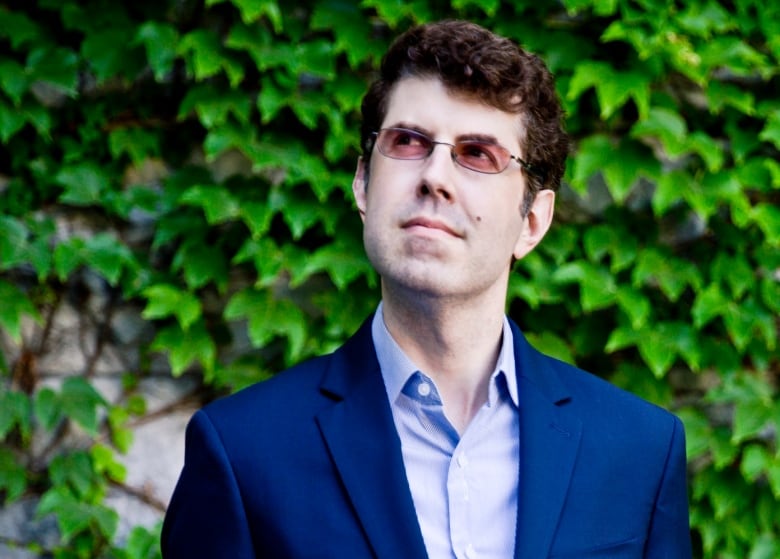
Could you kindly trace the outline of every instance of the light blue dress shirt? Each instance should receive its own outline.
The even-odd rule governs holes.
[[[502,345],[494,371],[490,378],[487,400],[460,437],[446,417],[436,384],[406,356],[385,327],[381,302],[372,322],[372,334],[396,428],[400,437],[405,468],[424,542],[430,559],[507,559],[513,556],[515,545],[519,468],[519,412],[512,335],[508,320],[504,318]]]

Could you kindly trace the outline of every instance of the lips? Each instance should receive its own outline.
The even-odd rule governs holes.
[[[409,229],[418,227],[421,228],[441,231],[456,237],[461,237],[463,236],[447,223],[438,219],[420,216],[410,219],[402,224],[402,228]]]

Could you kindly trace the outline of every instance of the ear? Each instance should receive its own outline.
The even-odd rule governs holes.
[[[366,205],[366,191],[367,187],[366,178],[366,164],[362,157],[359,156],[356,170],[352,184],[353,195],[360,214],[361,220],[365,221]]]
[[[517,242],[513,253],[514,257],[519,260],[531,252],[542,239],[551,225],[554,211],[555,194],[552,190],[546,189],[538,192],[524,220],[524,227],[520,237]]]

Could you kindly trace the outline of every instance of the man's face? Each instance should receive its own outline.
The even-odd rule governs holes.
[[[550,191],[539,192],[528,214],[523,215],[523,201],[526,183],[519,164],[513,160],[501,174],[484,174],[460,166],[452,159],[450,146],[437,145],[429,157],[421,160],[400,160],[384,156],[375,145],[371,156],[368,185],[364,183],[365,170],[360,163],[353,184],[357,204],[364,222],[364,243],[369,258],[381,277],[385,288],[401,288],[431,296],[474,298],[488,294],[504,299],[512,258],[522,258],[540,241],[551,221],[554,194]],[[434,140],[454,144],[460,140],[488,138],[522,158],[519,142],[522,132],[519,116],[449,92],[437,78],[408,77],[396,84],[389,97],[388,110],[381,128],[400,127],[422,132]]]

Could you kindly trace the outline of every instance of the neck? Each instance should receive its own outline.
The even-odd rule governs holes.
[[[489,380],[497,361],[501,346],[504,310],[502,301],[487,301],[471,299],[466,302],[423,297],[418,294],[411,298],[400,296],[383,286],[383,306],[384,320],[389,332],[401,348],[418,367],[435,381],[444,405],[446,416],[461,434],[487,399]]]

